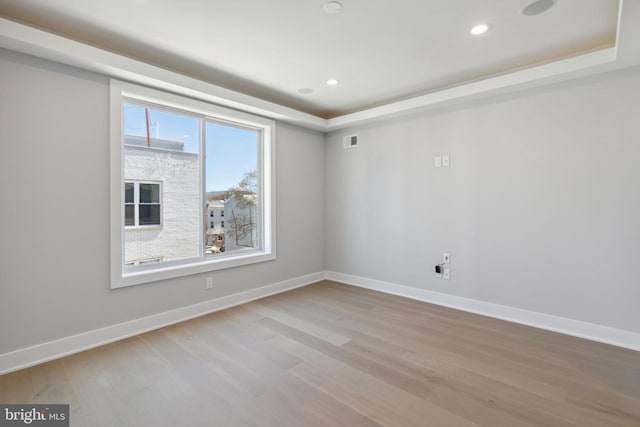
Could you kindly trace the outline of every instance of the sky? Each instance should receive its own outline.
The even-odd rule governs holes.
[[[257,148],[259,133],[254,130],[235,127],[212,121],[207,121],[205,128],[206,176],[206,191],[219,191],[226,190],[237,184],[245,173],[256,170],[257,164]],[[149,109],[149,128],[151,137],[183,142],[185,152],[199,153],[199,118],[179,114],[172,112]],[[124,104],[124,134],[146,137],[146,120],[144,107],[130,104]]]

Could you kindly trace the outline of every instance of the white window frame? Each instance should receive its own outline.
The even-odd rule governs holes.
[[[123,188],[125,183],[133,183],[134,185],[134,225],[123,225],[127,231],[128,230],[161,229],[163,222],[163,186],[161,181],[127,179],[126,176],[123,182]],[[139,225],[139,221],[140,193],[139,184],[152,184],[159,185],[159,196],[160,216],[160,224]],[[123,206],[125,206],[124,199],[123,201]]]
[[[146,283],[252,264],[276,259],[275,134],[275,122],[269,119],[230,109],[195,99],[112,79],[110,83],[110,179],[111,289]],[[229,252],[214,256],[205,256],[145,265],[132,271],[124,270],[124,231],[132,227],[124,227],[124,158],[123,135],[124,124],[123,115],[123,102],[126,98],[206,116],[214,121],[230,123],[259,130],[262,135],[262,142],[259,147],[258,164],[259,181],[258,194],[261,210],[258,221],[259,240],[262,247]],[[206,214],[206,200],[202,200],[201,216]]]

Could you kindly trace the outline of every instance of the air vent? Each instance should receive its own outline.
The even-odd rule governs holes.
[[[348,136],[344,136],[343,139],[343,146],[346,150],[346,148],[351,148],[358,147],[359,145],[359,139],[358,135],[350,135]]]

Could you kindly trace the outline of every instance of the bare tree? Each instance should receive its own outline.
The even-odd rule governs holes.
[[[257,174],[255,170],[244,174],[240,182],[229,190],[230,199],[234,199],[236,209],[231,209],[231,215],[229,223],[229,236],[234,238],[237,246],[251,247],[255,247],[254,236],[254,231],[256,227],[255,216],[254,210],[256,209],[257,201]],[[245,240],[249,236],[249,243]]]

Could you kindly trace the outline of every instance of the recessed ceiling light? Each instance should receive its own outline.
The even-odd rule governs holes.
[[[334,86],[338,84],[339,82],[338,80],[334,79],[328,79],[326,82],[326,84],[330,86]]]
[[[486,23],[482,23],[484,24],[479,24],[475,26],[470,30],[470,34],[474,35],[475,36],[481,35],[487,32],[491,27],[491,25]]]
[[[302,94],[310,94],[314,92],[314,90],[310,88],[302,88],[298,89],[298,92]]]
[[[336,14],[341,12],[343,7],[341,3],[334,1],[325,4],[324,7],[325,12],[329,14]]]
[[[555,4],[555,0],[536,0],[528,5],[522,9],[521,13],[526,16],[534,16],[545,12],[551,8]]]

